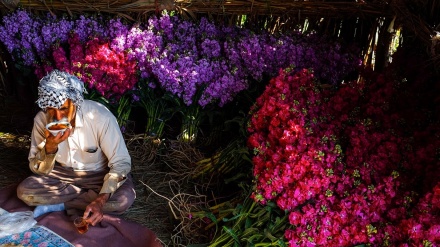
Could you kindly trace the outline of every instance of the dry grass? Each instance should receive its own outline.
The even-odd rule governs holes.
[[[157,233],[158,237],[165,246],[185,246],[189,243],[196,243],[207,239],[199,232],[203,223],[201,219],[191,217],[191,213],[199,211],[203,208],[207,208],[207,197],[198,191],[203,187],[190,182],[189,179],[195,171],[194,166],[195,162],[202,158],[201,154],[189,144],[176,141],[161,141],[140,135],[135,135],[127,138],[127,146],[133,159],[132,173],[136,184],[137,198],[134,204],[127,212],[124,216],[150,228]]]

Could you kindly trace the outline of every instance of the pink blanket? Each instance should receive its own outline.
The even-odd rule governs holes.
[[[103,221],[99,224],[95,226],[90,226],[88,232],[84,234],[79,234],[73,224],[69,216],[63,211],[61,212],[54,212],[46,214],[37,218],[38,225],[42,225],[46,227],[70,242],[77,247],[135,247],[160,247],[161,245],[157,239],[155,233],[144,226],[137,223],[128,221],[120,217],[109,215],[105,215]],[[28,206],[16,197],[16,186],[10,186],[0,190],[0,207],[10,212],[32,210],[33,208]]]

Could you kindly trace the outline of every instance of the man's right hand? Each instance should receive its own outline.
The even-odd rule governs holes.
[[[73,129],[66,129],[62,135],[60,131],[56,136],[55,136],[51,134],[48,130],[45,130],[46,141],[45,148],[46,154],[53,154],[57,152],[58,148],[58,144],[64,141],[69,137],[72,130]]]

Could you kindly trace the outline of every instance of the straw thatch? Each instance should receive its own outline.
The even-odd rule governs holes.
[[[312,1],[295,1],[273,0],[269,1],[255,0],[251,1],[247,0],[216,1],[196,0],[139,0],[135,1],[131,0],[121,1],[93,1],[79,0],[57,1],[47,1],[29,0],[25,1],[9,0],[2,0],[3,5],[7,8],[12,9],[16,6],[20,6],[37,10],[45,10],[54,11],[61,10],[73,12],[94,11],[113,13],[127,13],[125,14],[156,12],[164,9],[171,10],[178,10],[192,14],[203,13],[227,15],[250,15],[295,16],[300,15],[309,16],[336,16],[340,18],[347,16],[366,16],[373,15],[377,16],[392,15],[392,10],[386,2],[382,1]]]

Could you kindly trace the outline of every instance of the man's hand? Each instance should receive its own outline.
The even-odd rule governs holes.
[[[83,216],[86,220],[86,221],[94,226],[98,223],[102,221],[103,217],[103,214],[102,209],[104,205],[108,200],[110,196],[110,194],[106,193],[102,193],[104,194],[101,194],[93,201],[87,206]]]
[[[58,144],[62,142],[68,138],[69,137],[72,130],[72,129],[68,128],[70,129],[65,130],[63,134],[60,132],[55,136],[51,134],[48,130],[45,130],[46,141],[45,148],[46,154],[52,154],[56,153],[58,148]]]

